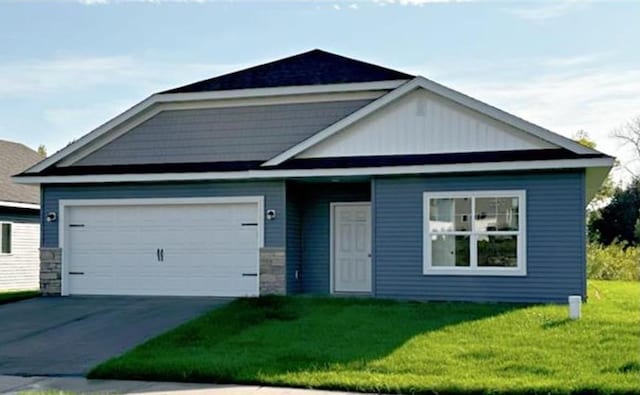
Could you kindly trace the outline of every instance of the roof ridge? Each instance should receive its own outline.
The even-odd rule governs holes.
[[[307,51],[228,73],[167,90],[159,92],[159,94],[259,88],[270,87],[331,84],[336,83],[363,82],[404,79],[410,79],[415,76],[403,72],[320,49],[315,48]]]

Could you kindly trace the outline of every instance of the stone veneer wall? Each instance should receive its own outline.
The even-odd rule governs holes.
[[[260,295],[274,294],[278,294],[282,295],[286,294],[286,256],[284,248],[262,248],[260,251]],[[42,294],[46,296],[53,296],[61,294],[61,248],[40,248],[40,289]]]
[[[49,296],[61,295],[61,248],[40,248],[40,290],[42,295]]]
[[[269,247],[260,249],[260,265],[259,287],[260,295],[275,294],[283,295],[286,294],[286,256],[284,248],[279,248]]]

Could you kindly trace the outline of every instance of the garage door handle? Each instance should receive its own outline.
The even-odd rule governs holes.
[[[71,271],[67,274],[72,275],[84,275],[84,272],[79,272]]]
[[[160,249],[160,259],[163,263],[164,259],[164,249]]]
[[[242,273],[242,276],[249,276],[256,277],[257,275],[257,273]]]

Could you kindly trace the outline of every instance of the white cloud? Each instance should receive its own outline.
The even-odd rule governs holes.
[[[206,78],[228,71],[236,70],[248,66],[244,64],[173,63],[140,59],[129,56],[103,56],[101,57],[68,57],[49,59],[28,60],[16,62],[7,62],[0,64],[0,97],[29,97],[54,94],[61,92],[74,92],[95,90],[101,88],[110,89],[116,86],[135,87],[146,92],[160,90]]]
[[[152,93],[211,77],[230,71],[245,68],[249,64],[226,64],[180,63],[142,59],[128,56],[107,56],[103,57],[69,57],[0,63],[0,116],[4,121],[0,126],[0,133],[3,137],[23,142],[33,146],[44,143],[51,152],[61,148],[74,138],[78,138]]]
[[[380,5],[393,4],[407,5],[422,6],[427,4],[442,3],[462,3],[475,2],[479,0],[373,0],[373,2]]]
[[[506,9],[507,12],[526,20],[537,21],[561,17],[577,9],[583,8],[588,5],[588,1],[568,0],[554,2],[550,1],[543,1],[539,2],[534,6],[523,8],[512,8]]]
[[[595,53],[593,54],[579,55],[573,56],[559,57],[543,59],[541,63],[545,66],[552,67],[566,67],[581,66],[593,63],[600,60],[607,55],[603,53]]]

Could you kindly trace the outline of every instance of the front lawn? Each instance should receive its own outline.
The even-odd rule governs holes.
[[[0,291],[0,305],[14,302],[35,297],[39,296],[41,292],[34,290],[28,290],[24,291]]]
[[[591,281],[589,288],[589,303],[583,306],[583,320],[567,321],[567,307],[559,305],[531,306],[500,304],[442,303],[412,303],[359,299],[292,297],[271,297],[239,300],[177,328],[93,369],[88,376],[96,378],[137,379],[229,383],[248,383],[379,392],[432,393],[640,393],[640,282]]]

